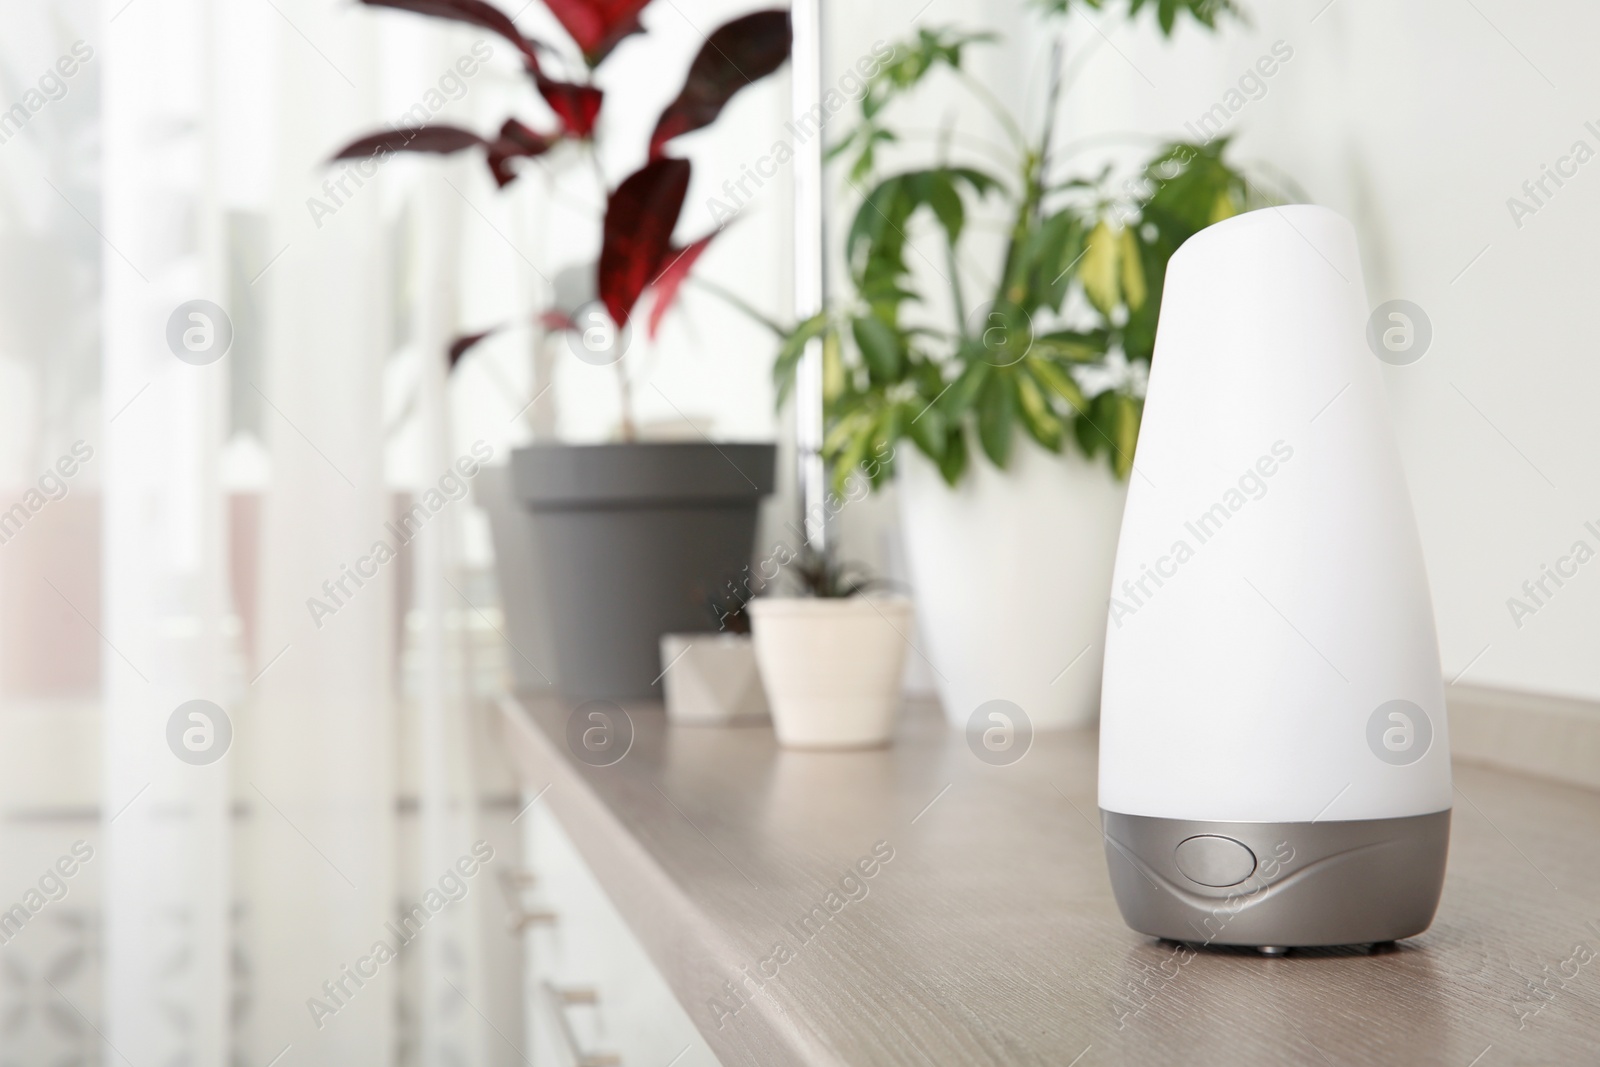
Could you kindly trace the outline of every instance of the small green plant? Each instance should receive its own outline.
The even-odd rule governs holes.
[[[839,560],[831,551],[820,551],[807,544],[790,563],[790,571],[803,597],[836,599],[856,596],[880,588],[889,588],[891,584],[886,580],[872,577],[863,565]]]
[[[972,436],[988,459],[1003,469],[1011,458],[1017,427],[1052,453],[1075,446],[1087,457],[1104,456],[1117,477],[1126,478],[1132,467],[1166,264],[1179,245],[1206,225],[1273,200],[1224,159],[1227,140],[1167,144],[1118,188],[1110,168],[1090,177],[1071,173],[1071,147],[1052,143],[1063,86],[1064,37],[1057,34],[1041,130],[1032,136],[963,65],[968,50],[994,40],[993,34],[921,28],[871,78],[859,103],[859,122],[830,149],[830,158],[848,164],[848,181],[862,196],[845,240],[850,293],[784,336],[774,370],[781,405],[808,343],[822,340],[827,434],[823,448],[837,487],[871,455],[888,455],[907,438],[955,485],[972,462]],[[938,160],[924,168],[880,174],[880,155],[903,136],[887,119],[896,104],[938,72],[967,88],[1005,131],[1013,164],[1005,177],[986,169],[988,156],[971,163],[952,161],[953,129],[938,134]],[[1164,37],[1185,17],[1208,30],[1238,9],[1227,0],[1035,0],[1054,23],[1078,6],[1105,11],[1125,5],[1129,20],[1150,8]],[[1001,262],[982,269],[968,262],[969,216],[998,202],[1008,220]],[[908,236],[929,222],[943,241],[939,263],[915,247]],[[941,322],[931,317],[940,304],[918,287],[935,275],[948,290]],[[966,286],[968,278],[988,279],[981,304],[971,303]],[[892,458],[869,472],[874,488],[894,472]]]

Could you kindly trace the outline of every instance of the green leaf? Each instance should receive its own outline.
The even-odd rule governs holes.
[[[842,496],[846,492],[848,479],[860,466],[866,457],[872,438],[870,422],[848,436],[835,458],[832,470],[832,483],[834,492]]]
[[[874,147],[869,140],[852,165],[849,172],[849,177],[852,184],[858,185],[868,180],[875,166],[876,160]]]
[[[846,248],[853,261],[860,253],[861,246],[877,245],[886,234],[893,239],[897,221],[903,222],[908,210],[902,202],[903,177],[895,176],[885,180],[868,192],[856,212],[846,239]]]
[[[776,391],[776,407],[781,409],[792,387],[797,367],[810,341],[828,332],[830,323],[827,312],[820,312],[796,326],[782,341],[774,363],[773,374]]]
[[[1064,434],[1062,422],[1048,403],[1036,382],[1028,375],[1018,375],[1015,380],[1022,419],[1025,428],[1035,440],[1049,451],[1060,452]]]
[[[950,435],[943,457],[938,461],[940,472],[947,484],[953,487],[958,483],[967,466],[968,460],[968,450],[965,431],[957,425]]]
[[[1076,410],[1082,412],[1088,409],[1088,403],[1077,383],[1066,370],[1036,355],[1031,355],[1026,363],[1027,369],[1046,391],[1060,398]]]
[[[964,225],[965,215],[963,203],[953,178],[946,172],[933,172],[927,192],[927,201],[945,232],[949,243],[954,246],[959,240]]]
[[[1135,458],[1143,404],[1135,398],[1121,393],[1105,394],[1112,396],[1111,436],[1116,446],[1112,457],[1113,469],[1120,479],[1126,479],[1130,475]]]
[[[1074,436],[1081,450],[1086,457],[1092,460],[1103,451],[1109,451],[1109,439],[1103,430],[1096,424],[1093,406],[1088,410],[1080,413],[1073,423]]]
[[[858,183],[866,180],[874,169],[876,145],[893,139],[893,134],[879,125],[879,116],[891,101],[908,93],[940,66],[960,70],[967,46],[998,40],[992,33],[968,33],[950,28],[919,29],[915,37],[897,42],[869,79],[860,101],[861,121],[838,142],[828,149],[827,158],[834,158],[857,146],[859,153],[851,168],[851,179]]]
[[[1232,217],[1238,213],[1239,209],[1229,190],[1223,189],[1218,191],[1214,201],[1209,222],[1214,224]]]
[[[919,406],[934,402],[945,390],[947,383],[939,361],[924,358],[915,360],[908,369],[906,379],[914,384],[920,397],[917,401]]]
[[[852,395],[835,406],[827,435],[822,440],[822,455],[827,456],[837,456],[854,436],[871,429],[884,398],[876,392]]]
[[[869,430],[873,422],[871,413],[861,408],[845,415],[836,422],[827,434],[823,442],[822,451],[825,456],[836,456],[844,452],[849,444],[856,438]]]
[[[888,322],[893,316],[900,304],[919,302],[920,296],[900,285],[891,278],[883,277],[861,284],[857,291],[862,300],[872,305],[876,311],[882,309],[882,313]]]
[[[846,238],[846,255],[855,284],[871,302],[877,303],[870,290],[887,290],[898,302],[910,297],[899,289],[899,279],[908,273],[905,256],[911,218],[920,208],[929,207],[952,242],[959,238],[966,214],[961,198],[962,187],[979,198],[1003,186],[996,178],[971,168],[943,167],[926,170],[910,171],[887,178],[867,194],[854,217]]]
[[[1002,372],[989,375],[978,401],[978,429],[980,441],[986,454],[997,467],[1003,469],[1008,461],[1014,434],[1018,403],[1016,384],[1012,374]]]
[[[1119,479],[1126,479],[1132,470],[1137,442],[1142,402],[1133,397],[1113,390],[1094,396],[1087,412],[1079,416],[1074,425],[1074,433],[1085,454],[1091,458],[1103,452],[1107,457],[1112,469]]]
[[[963,359],[979,359],[999,367],[1011,366],[1021,361],[1032,348],[1031,317],[1016,305],[1003,300],[991,306],[981,321],[971,321],[971,328],[977,332],[963,347]]]
[[[1121,231],[1121,247],[1119,251],[1121,287],[1124,299],[1131,310],[1136,310],[1142,306],[1147,296],[1147,291],[1141,262],[1139,241],[1133,227],[1127,227]]]
[[[857,317],[852,323],[852,334],[873,381],[882,384],[891,383],[899,379],[904,361],[904,342],[894,328],[876,316]]]
[[[1104,330],[1088,331],[1059,331],[1036,336],[1033,342],[1032,354],[1045,358],[1083,364],[1096,362],[1104,358],[1110,347],[1109,333]]]
[[[1203,145],[1178,142],[1169,145],[1145,166],[1142,188],[1150,190],[1138,206],[1144,221],[1154,223],[1166,241],[1176,241],[1173,247],[1218,219],[1219,201],[1225,200],[1233,211],[1248,201],[1249,185],[1244,177],[1221,158],[1229,139],[1218,138]]]
[[[885,479],[893,474],[893,459],[894,447],[902,435],[902,404],[893,404],[885,407],[874,425],[870,438],[871,458],[885,457],[882,462],[875,463],[870,472],[870,481],[874,489],[879,488]]]
[[[974,405],[993,368],[990,364],[980,361],[968,363],[956,380],[943,394],[942,402],[944,414],[953,423]]]
[[[915,86],[932,71],[941,65],[954,69],[961,69],[964,49],[973,44],[993,42],[998,39],[994,34],[985,32],[969,33],[946,27],[942,28],[919,28],[917,37],[896,43],[889,57],[872,77],[862,103],[864,111],[869,108],[875,114],[893,97]]]
[[[1180,14],[1186,14],[1205,28],[1214,30],[1220,17],[1226,15],[1244,21],[1243,12],[1233,0],[1157,0],[1148,4],[1156,9],[1158,24],[1164,36],[1171,36]],[[1065,15],[1078,8],[1089,8],[1097,11],[1115,7],[1117,0],[1037,0],[1039,7],[1048,12]],[[1130,0],[1128,10],[1130,19],[1137,16],[1141,8],[1147,6],[1147,0]]]
[[[907,433],[922,452],[930,459],[937,463],[943,459],[947,447],[948,427],[944,414],[936,404],[919,400],[914,405],[908,404],[902,417]]]
[[[1086,295],[1095,308],[1108,317],[1120,300],[1119,265],[1122,241],[1106,220],[1100,220],[1087,237],[1087,249],[1080,263],[1079,276]]]
[[[1084,252],[1085,232],[1081,220],[1072,212],[1062,211],[1046,219],[1030,236],[1026,257],[1030,265],[1030,276],[1027,287],[1027,297],[1022,303],[1031,310],[1044,306],[1059,311]]]
[[[842,396],[848,387],[848,375],[843,358],[841,341],[837,331],[830,328],[823,335],[823,392],[825,405],[831,405]]]
[[[1148,292],[1140,307],[1129,306],[1129,316],[1121,331],[1122,348],[1130,359],[1148,361],[1152,355],[1165,272],[1171,256],[1190,237],[1222,217],[1248,207],[1268,204],[1251,183],[1224,159],[1228,139],[1219,138],[1205,144],[1171,143],[1144,166],[1137,238],[1140,264]]]

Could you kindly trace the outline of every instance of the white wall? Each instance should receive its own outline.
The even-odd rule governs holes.
[[[1423,306],[1433,323],[1433,347],[1419,363],[1385,369],[1430,567],[1447,678],[1600,698],[1600,657],[1590,654],[1600,633],[1600,559],[1584,567],[1518,627],[1506,602],[1581,539],[1599,552],[1600,481],[1592,462],[1600,434],[1588,407],[1600,390],[1600,365],[1589,353],[1587,296],[1600,268],[1588,237],[1600,222],[1600,159],[1593,160],[1518,228],[1505,202],[1581,138],[1599,153],[1599,103],[1600,78],[1584,46],[1600,32],[1600,11],[1574,0],[1527,9],[1499,0],[1433,0],[1397,5],[1374,0],[1246,0],[1251,21],[1210,36],[1187,25],[1170,45],[1159,42],[1148,11],[1137,26],[1077,15],[1067,23],[1069,58],[1084,60],[1058,132],[1090,174],[1108,157],[1128,163],[1211,108],[1277,40],[1294,54],[1229,122],[1236,158],[1284,172],[1313,200],[1347,213],[1361,232],[1370,302],[1402,297]],[[724,439],[771,434],[768,338],[703,295],[690,295],[690,314],[666,332],[640,395],[646,418],[674,416],[649,380]],[[1047,39],[1021,0],[986,5],[973,0],[890,0],[876,5],[829,4],[830,81],[878,40],[898,40],[925,24],[997,29],[1008,41],[974,54],[973,70],[1036,121]],[[615,133],[641,133],[674,91],[696,39],[691,22],[707,29],[741,7],[718,2],[650,9],[651,37],[626,43],[606,75]],[[788,175],[781,173],[701,263],[706,275],[779,312],[786,311]],[[710,220],[704,200],[767,146],[784,113],[786,86],[776,82],[746,93],[712,131],[683,139],[698,168],[682,232],[699,232]],[[564,437],[602,437],[615,414],[608,380],[570,359],[558,372]],[[850,510],[842,519],[846,555],[892,567],[893,492]],[[928,98],[907,124],[930,131],[959,114],[963,129],[995,134],[957,93]],[[486,285],[466,306],[487,319],[491,295],[521,262],[485,229]],[[524,247],[544,270],[556,259],[544,237],[564,224],[553,215],[539,217]],[[509,194],[469,190],[489,216],[510,227]],[[484,373],[468,369],[457,390],[486,404],[497,392]],[[835,246],[856,199],[836,178]],[[525,360],[520,340],[506,339],[499,353],[511,377]],[[908,144],[904,160],[928,160],[927,141]],[[619,175],[630,165],[621,151],[608,161]]]
[[[1430,569],[1446,678],[1590,697],[1600,696],[1600,562],[1590,562],[1518,627],[1506,601],[1581,540],[1600,551],[1600,536],[1584,529],[1586,520],[1600,525],[1600,476],[1593,463],[1600,437],[1592,406],[1600,393],[1600,366],[1593,358],[1591,295],[1600,273],[1592,237],[1600,220],[1600,161],[1591,161],[1518,227],[1506,201],[1580,140],[1600,154],[1600,106],[1592,106],[1600,75],[1584,47],[1600,30],[1600,10],[1575,0],[1529,8],[1496,0],[1394,4],[1365,0],[1299,1],[1251,4],[1251,28],[1231,27],[1215,39],[1191,30],[1164,48],[1146,26],[1107,30],[1115,49],[1102,45],[1091,60],[1070,116],[1076,135],[1121,129],[1176,131],[1210,107],[1273,42],[1283,40],[1295,54],[1232,120],[1238,159],[1266,161],[1298,180],[1312,200],[1347,213],[1361,234],[1370,303],[1405,298],[1424,308],[1434,328],[1432,347],[1418,363],[1385,370]],[[1080,17],[1072,23],[1079,46],[1099,38]]]
[[[1586,564],[1518,627],[1506,602],[1582,540],[1599,553],[1600,531],[1600,431],[1591,409],[1600,392],[1600,363],[1593,358],[1590,296],[1600,271],[1592,237],[1600,223],[1600,157],[1586,164],[1533,215],[1514,222],[1506,201],[1581,140],[1600,154],[1599,73],[1585,47],[1600,30],[1600,10],[1574,0],[1528,8],[1498,0],[1386,3],[1381,0],[1244,0],[1251,21],[1211,35],[1187,25],[1170,45],[1160,42],[1148,10],[1135,27],[1118,18],[1074,16],[1067,24],[1068,57],[1084,62],[1057,134],[1064,144],[1089,140],[1079,158],[1087,175],[1108,159],[1129,163],[1218,103],[1273,42],[1283,41],[1294,54],[1229,121],[1235,158],[1285,173],[1313,200],[1347,213],[1361,234],[1370,303],[1403,297],[1422,306],[1433,323],[1433,346],[1417,364],[1384,368],[1422,532],[1437,610],[1447,679],[1600,698],[1600,560]],[[1038,100],[1046,35],[1014,5],[935,0],[916,16],[918,24],[997,28],[1009,39],[974,68],[1010,101]],[[921,1],[834,9],[835,53],[852,54],[876,36],[905,36]],[[881,509],[845,517],[853,554],[873,554],[884,517]],[[928,126],[943,120],[942,104],[921,116]]]

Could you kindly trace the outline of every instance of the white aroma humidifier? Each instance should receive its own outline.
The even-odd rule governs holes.
[[[1428,581],[1376,357],[1365,343],[1366,298],[1354,230],[1342,216],[1317,206],[1293,206],[1249,212],[1206,229],[1185,243],[1169,262],[1142,430],[1118,548],[1103,680],[1099,796],[1112,884],[1124,918],[1138,932],[1183,942],[1255,947],[1272,955],[1293,947],[1388,942],[1426,930],[1436,910],[1446,863],[1452,790],[1445,705]]]

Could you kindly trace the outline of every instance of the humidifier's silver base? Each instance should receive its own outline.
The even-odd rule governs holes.
[[[1113,890],[1126,923],[1135,930],[1160,938],[1195,944],[1282,948],[1387,942],[1419,934],[1431,924],[1439,900],[1446,864],[1451,813],[1449,809],[1425,815],[1388,819],[1330,822],[1266,823],[1208,822],[1135,816],[1101,810]]]

